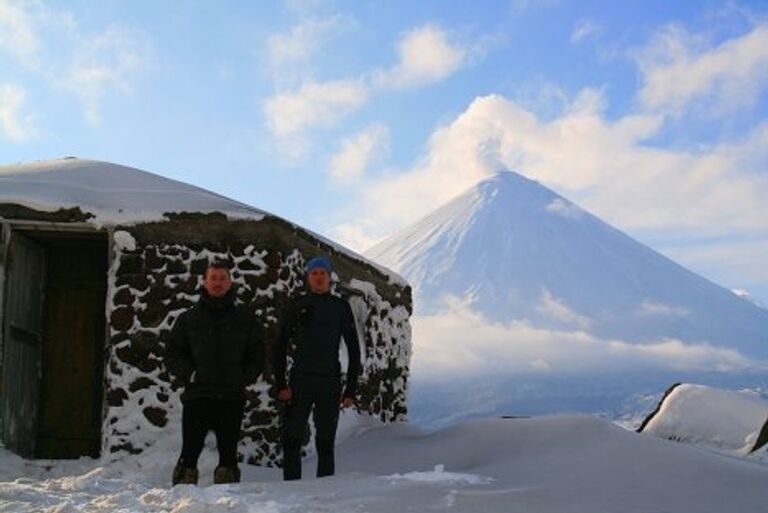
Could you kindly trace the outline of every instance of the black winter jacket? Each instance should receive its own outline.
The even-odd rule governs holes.
[[[329,293],[321,294],[308,292],[291,299],[284,312],[280,324],[278,338],[273,349],[271,362],[275,377],[275,384],[279,389],[286,386],[287,357],[291,343],[295,344],[291,373],[295,375],[307,375],[337,377],[341,376],[339,357],[340,338],[343,336],[349,357],[349,362],[344,396],[354,397],[357,391],[357,382],[362,370],[359,342],[353,314],[348,301]]]
[[[174,323],[167,346],[165,362],[166,369],[185,385],[182,401],[197,398],[232,399],[243,399],[245,386],[255,381],[262,372],[264,363],[264,345],[262,331],[256,316],[252,313],[236,307],[234,303],[235,292],[232,288],[225,296],[219,298],[211,297],[204,289],[197,305],[181,314]]]

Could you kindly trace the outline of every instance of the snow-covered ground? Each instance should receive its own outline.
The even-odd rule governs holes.
[[[344,431],[337,455],[336,477],[283,483],[278,469],[243,466],[243,482],[236,485],[210,485],[215,458],[209,446],[201,462],[201,486],[168,487],[178,441],[174,436],[160,442],[153,453],[106,464],[88,459],[66,462],[25,461],[5,451],[0,454],[0,511],[7,512],[215,512],[367,511],[372,512],[434,511],[493,512],[697,512],[765,512],[768,501],[768,464],[631,432],[589,415],[535,417],[530,419],[483,419],[428,433],[406,423],[380,427],[370,422]],[[305,474],[313,475],[314,459],[305,460]]]

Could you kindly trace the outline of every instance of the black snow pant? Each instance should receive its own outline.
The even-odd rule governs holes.
[[[237,450],[243,413],[244,400],[230,400],[206,398],[188,399],[183,405],[182,418],[182,451],[178,462],[181,466],[196,468],[199,457],[202,451],[207,433],[212,430],[215,434],[219,458],[219,466],[237,466]]]
[[[283,433],[282,437],[283,453],[283,472],[284,480],[300,479],[302,474],[301,453],[309,417],[312,413],[315,427],[315,442],[317,453],[317,477],[332,476],[335,471],[334,445],[339,416],[341,391],[341,380],[337,377],[301,375],[291,378],[292,400],[285,408],[283,414]]]

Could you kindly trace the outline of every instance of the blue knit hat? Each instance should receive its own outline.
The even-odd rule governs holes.
[[[332,273],[332,267],[330,259],[327,256],[321,255],[312,258],[306,262],[305,267],[305,272],[308,273],[317,268],[321,268],[327,271],[329,275]]]

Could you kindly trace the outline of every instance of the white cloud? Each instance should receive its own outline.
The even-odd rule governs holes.
[[[370,239],[384,236],[425,214],[501,168],[509,168],[541,181],[613,224],[625,229],[684,236],[753,236],[768,231],[768,176],[763,172],[768,163],[768,121],[756,127],[743,138],[689,148],[667,148],[646,142],[664,131],[668,105],[684,104],[707,90],[723,95],[734,88],[759,92],[768,85],[763,78],[768,68],[762,56],[768,54],[768,44],[759,45],[767,31],[759,26],[747,34],[695,54],[677,38],[667,40],[665,56],[675,56],[665,67],[646,53],[641,68],[650,81],[659,84],[659,94],[650,95],[647,81],[639,93],[655,100],[641,109],[610,120],[605,113],[606,98],[602,89],[587,88],[570,98],[559,96],[560,112],[544,118],[523,103],[497,95],[476,98],[464,112],[432,133],[425,155],[411,168],[365,182],[359,190],[361,226],[378,226],[378,233],[369,233]],[[672,77],[665,101],[661,77]],[[691,77],[677,76],[669,70],[691,70]],[[735,62],[732,70],[725,63],[731,58]],[[661,110],[649,110],[652,103]]]
[[[575,24],[571,34],[571,43],[578,43],[586,39],[595,37],[599,35],[602,29],[597,23],[589,19],[580,19]]]
[[[100,117],[100,107],[103,99],[111,93],[130,94],[134,84],[151,60],[151,49],[147,37],[141,33],[118,25],[110,25],[95,33],[83,33],[74,16],[68,11],[37,2],[26,3],[0,0],[0,49],[13,57],[25,68],[55,87],[62,87],[79,97],[83,104],[84,116],[89,123],[97,123]]]
[[[89,123],[96,124],[100,123],[100,109],[103,98],[112,91],[126,96],[133,92],[133,80],[148,64],[149,47],[145,39],[139,34],[121,27],[111,26],[95,36],[86,38],[73,55],[71,62],[62,83],[82,100],[86,119]]]
[[[355,24],[354,17],[338,14],[327,16],[313,16],[311,12],[316,6],[300,2],[295,6],[288,4],[289,9],[294,10],[302,16],[301,20],[286,31],[272,34],[266,41],[267,67],[271,73],[277,92],[260,104],[268,128],[273,135],[280,156],[293,163],[302,162],[312,147],[312,141],[306,132],[317,127],[329,127],[362,107],[369,98],[369,87],[365,77],[325,81],[317,81],[314,77],[313,57],[331,37],[340,31]]]
[[[283,137],[296,135],[318,125],[328,125],[358,109],[365,103],[368,97],[368,91],[364,83],[357,80],[340,80],[336,81],[307,83],[295,91],[279,93],[265,101],[263,108],[271,131],[278,137]]]
[[[689,316],[691,312],[687,308],[663,303],[663,302],[647,300],[641,303],[635,313],[640,316],[654,316],[677,317],[685,317]]]
[[[310,146],[306,132],[315,126],[331,126],[361,108],[369,99],[372,93],[421,87],[441,81],[472,61],[482,58],[488,50],[503,39],[497,36],[481,36],[465,45],[460,45],[449,40],[448,34],[441,28],[430,23],[407,31],[398,42],[398,63],[388,69],[376,69],[351,78],[327,81],[317,81],[310,78],[313,74],[307,64],[308,59],[333,29],[353,23],[352,19],[339,16],[328,18],[307,20],[298,24],[287,33],[273,35],[268,41],[268,50],[274,65],[294,64],[282,67],[275,77],[278,92],[263,102],[263,112],[269,129],[275,137],[280,153],[299,160]],[[359,160],[362,154],[351,151],[335,164],[334,177],[354,176],[359,173],[355,169],[358,164],[345,164],[345,161]],[[302,84],[297,87],[284,87],[297,79]]]
[[[607,221],[624,229],[653,230],[685,236],[759,233],[768,230],[768,178],[761,171],[768,162],[768,123],[757,128],[744,140],[688,150],[656,147],[644,143],[647,138],[660,131],[663,117],[651,114],[630,114],[612,122],[603,115],[603,101],[600,91],[585,90],[571,101],[559,117],[546,122],[516,102],[500,96],[476,98],[465,111],[431,135],[426,156],[410,169],[379,180],[369,180],[360,189],[361,216],[385,234],[420,217],[502,167],[519,171],[557,190]]]
[[[370,166],[376,161],[386,156],[389,150],[389,132],[386,126],[377,123],[369,126],[359,133],[352,137],[344,138],[341,142],[339,152],[332,157],[330,164],[330,173],[333,180],[339,183],[349,183],[359,180]]]
[[[466,63],[469,50],[449,41],[447,33],[436,25],[429,24],[415,28],[406,33],[398,43],[398,63],[390,69],[377,71],[374,76],[375,82],[382,87],[398,89],[404,89],[418,87],[441,81],[454,73]]]
[[[303,64],[311,57],[316,54],[330,35],[352,24],[352,19],[339,15],[326,17],[305,19],[293,26],[286,32],[277,33],[270,36],[267,41],[267,48],[272,65],[277,67],[294,64]]]
[[[544,289],[536,307],[537,312],[555,321],[583,330],[588,329],[593,321],[588,317],[580,314],[571,309],[563,300],[553,295],[548,289]]]
[[[345,79],[321,82],[309,81],[295,89],[279,92],[264,102],[263,109],[269,128],[278,139],[298,136],[310,128],[320,125],[329,126],[362,107],[369,99],[372,82],[380,87],[405,88],[425,85],[441,80],[456,71],[464,62],[467,54],[464,50],[450,44],[444,31],[432,24],[410,30],[399,43],[399,64],[388,70],[374,72],[372,78],[365,74],[355,79]],[[299,25],[288,35],[277,35],[270,39],[270,50],[275,58],[282,61],[293,58],[299,59],[307,57],[324,25],[308,25]],[[337,22],[327,22],[330,27]]]
[[[11,0],[0,0],[0,48],[30,66],[35,64],[40,46],[40,42],[33,28],[33,21],[22,3]]]
[[[20,87],[13,84],[0,84],[0,128],[7,138],[12,141],[19,142],[29,139],[34,133],[31,120],[23,114],[23,110],[26,99],[26,92]]]
[[[678,370],[699,370],[723,372],[730,372],[748,369],[767,369],[766,362],[751,360],[734,349],[714,346],[706,343],[694,344],[689,344],[679,340],[667,338],[651,344],[634,344],[626,342],[613,340],[609,342],[609,347],[613,355],[624,355],[633,359],[639,357]]]
[[[331,237],[346,247],[358,252],[361,252],[377,243],[381,239],[372,238],[368,235],[370,230],[363,227],[356,223],[342,223],[335,226],[331,231]]]
[[[502,374],[507,375],[543,374],[560,376],[571,373],[598,372],[602,370],[643,372],[648,369],[714,371],[735,371],[751,368],[765,369],[765,362],[753,361],[735,350],[713,346],[705,343],[687,343],[674,339],[664,339],[642,344],[636,344],[614,339],[602,339],[581,330],[554,330],[539,328],[523,321],[495,323],[471,308],[470,304],[453,297],[445,297],[445,307],[439,314],[412,317],[414,349],[412,371],[423,379],[451,379],[470,376]]]
[[[642,74],[643,85],[638,94],[640,101],[648,108],[678,112],[696,100],[708,100],[711,108],[728,111],[751,106],[759,93],[768,85],[768,25],[758,25],[742,36],[730,39],[713,48],[702,48],[701,37],[689,33],[677,26],[667,27],[655,36],[651,44],[637,53],[636,58]]]
[[[557,214],[563,217],[575,219],[582,217],[584,211],[576,205],[569,201],[562,198],[556,198],[551,203],[546,206],[546,210]]]

